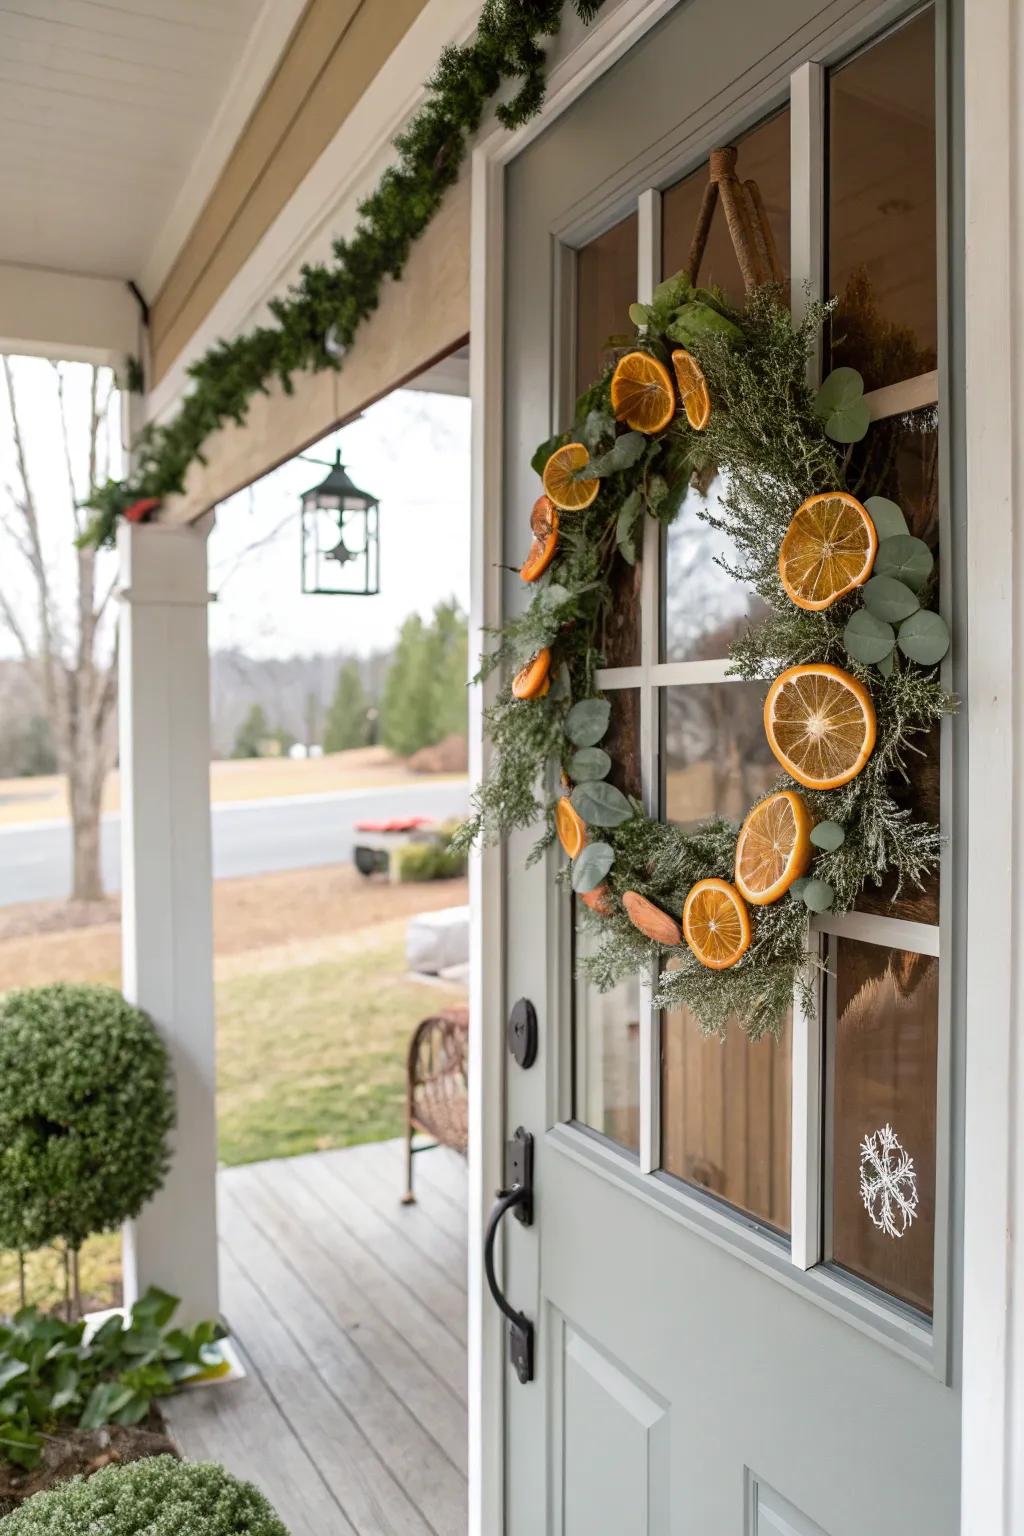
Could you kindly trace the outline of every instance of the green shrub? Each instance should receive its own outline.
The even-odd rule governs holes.
[[[34,1495],[3,1522],[4,1536],[136,1536],[288,1536],[286,1529],[266,1499],[253,1485],[236,1479],[217,1465],[181,1462],[170,1456],[156,1456],[126,1465],[106,1467],[86,1480],[78,1477],[60,1486]]]
[[[77,1249],[88,1235],[115,1228],[138,1211],[161,1186],[169,1164],[168,1134],[175,1118],[167,1052],[148,1017],[108,987],[60,984],[12,992],[0,1004],[0,1247],[27,1250],[61,1239]]]
[[[466,856],[464,852],[452,850],[448,842],[424,842],[408,844],[395,850],[392,856],[397,861],[397,875],[400,882],[419,882],[458,877],[466,872]]]

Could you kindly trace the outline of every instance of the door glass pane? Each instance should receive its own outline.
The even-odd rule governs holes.
[[[609,342],[617,338],[621,342],[631,329],[627,311],[638,291],[637,242],[637,218],[634,213],[580,249],[576,258],[576,318],[575,387],[578,394],[595,382],[613,357]],[[616,554],[610,576],[613,601],[600,640],[605,666],[612,667],[638,665],[640,660],[640,613],[639,596],[642,567],[640,559],[632,566]]]
[[[662,536],[662,570],[661,657],[664,662],[727,658],[730,643],[770,611],[757,594],[723,569],[720,561],[732,562],[734,547],[724,533],[701,520],[697,513],[704,509],[716,510],[725,491],[725,478],[718,474],[705,491],[695,484],[689,488],[677,515]]]
[[[604,994],[580,977],[575,983],[574,1010],[574,1118],[633,1152],[639,1149],[639,1109],[638,1105],[640,989],[639,980],[634,976]],[[577,955],[584,954],[594,938],[581,930],[576,931]]]
[[[742,181],[753,180],[759,189],[786,282],[789,278],[790,226],[790,120],[788,108],[734,141],[738,150],[737,171]],[[666,276],[688,267],[691,244],[708,177],[708,162],[666,191],[662,199],[662,270]],[[712,219],[704,256],[697,275],[700,284],[720,286],[735,303],[743,303],[744,286],[720,201]]]
[[[782,1233],[790,1229],[791,1028],[788,1018],[780,1041],[767,1037],[752,1044],[736,1021],[730,1022],[724,1041],[703,1036],[688,1009],[663,1014],[662,1037],[662,1166],[665,1171],[714,1194]]]
[[[605,695],[611,707],[609,728],[601,744],[613,759],[608,778],[624,794],[640,799],[642,792],[642,783],[640,749],[640,712],[641,702],[640,689],[609,689]]]
[[[627,308],[637,299],[638,285],[637,248],[637,217],[635,212],[578,250],[576,261],[576,392],[581,392],[599,377],[613,355],[607,343],[614,338],[623,338],[631,329]]]
[[[926,372],[936,367],[937,317],[934,15],[929,9],[830,74],[828,97],[829,127],[828,267],[827,290],[840,298],[841,306],[832,323],[832,365],[848,364],[862,371],[868,390]]]
[[[936,958],[840,938],[834,946],[834,1023],[829,1028],[831,1102],[828,1113],[831,1208],[831,1257],[835,1263],[927,1313],[932,1312],[935,1211],[937,1023],[939,964]]]
[[[779,767],[768,746],[763,724],[764,683],[725,682],[665,688],[661,692],[662,734],[662,813],[667,820],[689,826],[716,814],[740,822],[752,804],[766,793],[779,776]]]

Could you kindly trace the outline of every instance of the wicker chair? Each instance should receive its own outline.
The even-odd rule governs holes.
[[[414,1203],[413,1178],[413,1158],[416,1153],[441,1145],[451,1148],[464,1155],[468,1144],[468,1103],[466,1062],[469,1020],[468,1007],[460,1006],[445,1010],[422,1021],[414,1031],[409,1045],[407,1068],[406,1143],[406,1190],[401,1203]],[[414,1147],[413,1140],[417,1130],[433,1138],[429,1146]]]

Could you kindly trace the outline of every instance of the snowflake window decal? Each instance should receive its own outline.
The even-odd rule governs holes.
[[[888,1237],[895,1239],[902,1238],[914,1220],[918,1209],[917,1177],[913,1158],[906,1152],[890,1123],[886,1124],[872,1135],[866,1136],[860,1146],[860,1196],[873,1225]]]

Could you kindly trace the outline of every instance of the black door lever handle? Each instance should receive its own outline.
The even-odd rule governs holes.
[[[519,1381],[525,1384],[533,1379],[533,1326],[523,1313],[513,1307],[501,1290],[495,1273],[494,1252],[499,1225],[507,1213],[514,1210],[519,1220],[527,1226],[532,1223],[532,1137],[520,1128],[508,1148],[510,1169],[515,1180],[508,1189],[498,1191],[496,1202],[488,1218],[484,1242],[484,1270],[490,1292],[496,1304],[509,1323],[510,1335],[510,1357]]]

